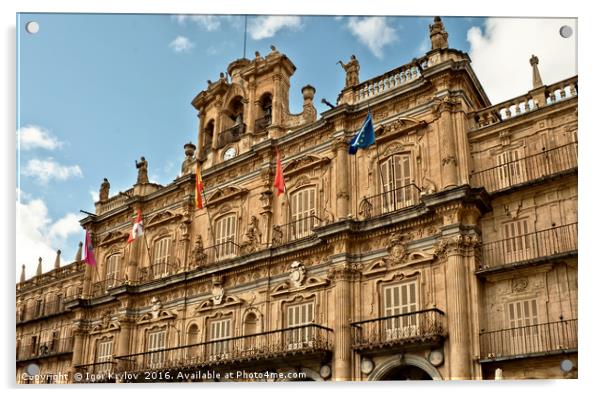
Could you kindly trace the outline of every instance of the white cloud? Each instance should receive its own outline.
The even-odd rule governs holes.
[[[249,26],[249,31],[253,40],[259,40],[272,37],[280,30],[285,28],[293,30],[297,30],[301,28],[302,21],[299,16],[260,16],[252,19]]]
[[[492,102],[497,103],[523,94],[532,89],[532,72],[529,60],[532,54],[538,55],[540,72],[544,84],[550,84],[576,74],[576,34],[567,39],[561,37],[559,31],[561,26],[570,25],[576,33],[575,21],[571,19],[531,18],[489,18],[485,21],[484,32],[478,27],[472,27],[467,33],[467,39],[470,44],[469,54],[472,61],[472,66]]]
[[[187,37],[181,36],[177,36],[169,45],[169,47],[177,53],[189,52],[194,46],[195,44],[188,39]]]
[[[383,47],[396,41],[395,29],[388,25],[386,17],[350,17],[347,26],[350,31],[362,44],[366,45],[375,56],[379,58],[383,58]]]
[[[95,203],[99,201],[99,192],[95,190],[90,190],[89,192],[91,196],[94,203]]]
[[[220,28],[223,17],[211,15],[174,15],[173,17],[179,24],[184,25],[188,22],[194,23],[208,31],[214,31]]]
[[[77,214],[69,213],[54,223],[48,215],[48,210],[44,201],[40,199],[31,199],[27,201],[16,201],[16,271],[17,281],[20,277],[22,264],[26,264],[26,274],[28,278],[34,275],[37,268],[38,258],[42,257],[43,271],[47,271],[53,269],[57,249],[62,247],[65,252],[67,239],[73,235],[83,232],[78,222]],[[63,264],[71,261],[70,258],[61,257]],[[21,194],[21,199],[29,195]]]
[[[26,165],[21,171],[22,175],[31,177],[37,179],[41,184],[46,184],[52,179],[60,181],[66,180],[72,177],[82,177],[83,174],[79,165],[66,166],[62,165],[50,158],[46,159],[47,160],[33,159],[29,160]]]
[[[23,150],[28,150],[38,148],[53,150],[61,147],[63,144],[46,129],[36,125],[27,125],[17,129],[18,138],[20,142],[20,148]]]

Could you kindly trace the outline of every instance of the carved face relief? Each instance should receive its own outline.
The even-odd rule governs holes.
[[[214,304],[214,305],[218,305],[222,302],[224,295],[224,288],[220,285],[214,285],[212,289],[212,300]]]

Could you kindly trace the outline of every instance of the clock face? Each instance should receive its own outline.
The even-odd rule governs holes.
[[[233,147],[229,147],[224,153],[223,158],[224,160],[228,160],[234,158],[236,155],[236,149]]]

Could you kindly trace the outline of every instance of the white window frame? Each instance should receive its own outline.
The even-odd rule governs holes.
[[[524,148],[520,147],[520,148],[509,149],[499,153],[496,157],[498,188],[502,189],[508,187],[527,181],[525,163]]]
[[[229,359],[231,347],[231,341],[227,340],[232,337],[232,329],[233,327],[232,318],[224,318],[212,320],[208,323],[208,337],[207,341],[209,342],[209,359],[213,361],[216,360]]]
[[[108,256],[106,263],[106,273],[105,278],[107,283],[107,287],[111,287],[117,284],[117,278],[119,270],[120,254],[115,253]]]
[[[105,373],[110,372],[111,368],[111,362],[113,358],[113,339],[111,338],[109,339],[101,339],[97,341],[96,357],[95,362],[100,364],[95,365],[95,372],[100,373]]]
[[[237,228],[237,216],[234,212],[223,216],[216,220],[215,225],[216,236],[215,249],[216,260],[226,259],[236,255],[235,244]]]
[[[158,368],[162,366],[165,356],[165,351],[162,350],[166,348],[166,343],[167,333],[165,329],[157,329],[155,330],[149,330],[147,333],[147,352],[149,352],[148,359],[148,366],[151,368]]]
[[[313,301],[296,304],[288,305],[286,309],[286,318],[287,328],[298,327],[314,323],[315,319],[315,305]],[[315,331],[313,327],[305,327],[288,330],[285,335],[287,345],[289,350],[299,349],[313,345],[315,337]]]
[[[517,262],[523,260],[529,259],[533,243],[531,240],[532,235],[529,229],[529,218],[522,218],[512,221],[503,223],[503,251],[506,263],[511,262]]]
[[[379,164],[382,180],[378,177],[378,182],[383,199],[382,200],[383,212],[389,212],[409,206],[413,204],[412,177],[412,156],[408,153],[393,154]]]
[[[314,216],[316,212],[317,200],[316,190],[315,186],[300,188],[290,195],[291,213],[290,233],[291,239],[295,239],[307,236],[311,234],[314,226]]]
[[[418,280],[405,281],[406,282],[383,286],[383,311],[384,317],[395,316],[402,314],[415,312],[419,310],[420,304],[418,284]],[[386,340],[392,340],[401,339],[418,335],[418,314],[404,316],[394,317],[384,321],[384,332]]]
[[[171,237],[167,236],[158,239],[154,242],[153,247],[153,257],[152,278],[159,278],[166,275],[168,269],[168,265],[171,254],[171,248],[172,242]]]

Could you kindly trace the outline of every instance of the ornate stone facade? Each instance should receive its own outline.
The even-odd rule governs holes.
[[[303,113],[291,115],[288,104],[289,80],[296,69],[291,60],[274,48],[264,57],[237,60],[228,65],[228,71],[193,99],[199,118],[196,152],[205,184],[204,209],[195,209],[194,144],[187,143],[180,176],[166,187],[148,183],[146,159],[135,163],[140,172],[134,188],[96,203],[96,213],[80,221],[92,234],[98,268],[85,267],[80,254],[74,263],[17,283],[17,380],[31,362],[39,365],[43,374],[69,373],[68,382],[74,382],[74,374],[91,374],[80,381],[134,381],[118,377],[121,372],[173,376],[210,368],[222,373],[238,369],[303,373],[312,380],[442,379],[493,379],[496,372],[506,378],[577,377],[577,369],[561,372],[560,361],[577,359],[577,77],[549,85],[538,84],[525,95],[493,106],[474,74],[467,55],[449,47],[443,22],[436,18],[430,29],[432,49],[422,57],[374,79],[359,82],[359,63],[350,69],[337,106],[317,116],[313,103],[314,87],[303,87]],[[347,143],[362,124],[368,111],[369,98],[378,144],[351,156],[347,152]],[[145,236],[127,245],[132,212],[142,210]],[[277,149],[281,155],[287,192],[278,196],[273,189]]]

